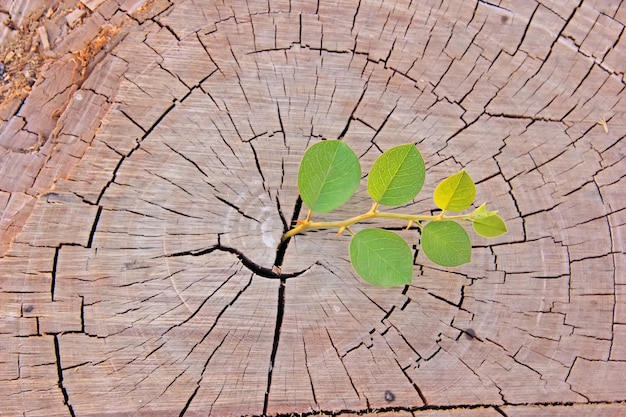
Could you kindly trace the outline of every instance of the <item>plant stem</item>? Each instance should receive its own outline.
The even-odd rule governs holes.
[[[459,215],[448,216],[443,212],[436,215],[415,215],[378,211],[378,203],[374,202],[370,210],[363,214],[340,221],[317,222],[311,220],[312,211],[309,211],[305,220],[299,221],[297,225],[283,235],[282,239],[283,241],[297,234],[314,229],[322,229],[335,228],[339,229],[339,235],[356,223],[362,222],[371,219],[382,218],[403,220],[408,222],[409,226],[413,223],[419,224],[419,222],[424,221],[459,220],[467,220],[472,221],[474,213],[470,213]]]

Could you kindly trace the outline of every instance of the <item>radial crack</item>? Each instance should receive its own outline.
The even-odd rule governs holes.
[[[56,363],[58,379],[57,384],[63,396],[63,402],[67,407],[69,412],[72,417],[76,416],[72,406],[69,401],[69,396],[66,388],[63,383],[63,370],[61,362],[60,348],[59,344],[58,335],[54,334],[53,336],[56,359]]]
[[[235,248],[219,244],[207,248],[196,250],[189,250],[158,256],[158,258],[167,257],[196,256],[201,256],[209,254],[217,250],[234,254],[240,260],[243,265],[256,275],[266,278],[275,279],[287,279],[297,277],[310,269],[310,266],[303,270],[292,273],[288,273],[284,274],[280,272],[280,268],[276,268],[276,266],[270,269],[259,265],[246,256],[244,253]]]
[[[286,282],[285,278],[281,278],[278,295],[277,309],[276,320],[272,350],[270,357],[270,362],[268,370],[267,385],[265,393],[263,409],[263,415],[267,415],[267,411],[272,380],[274,366],[280,340],[282,323],[283,323],[285,304],[285,286]]]

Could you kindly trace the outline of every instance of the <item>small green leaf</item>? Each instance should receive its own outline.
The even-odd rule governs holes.
[[[425,178],[425,165],[420,153],[413,143],[392,147],[377,158],[368,176],[368,191],[373,200],[380,204],[391,206],[396,206],[404,204],[413,199],[422,188]]]
[[[504,221],[501,217],[496,214],[494,214],[487,217],[481,217],[473,219],[473,227],[476,233],[481,236],[489,238],[497,237],[507,233],[507,229],[506,225]]]
[[[386,287],[409,284],[412,280],[413,264],[412,251],[402,237],[393,232],[374,228],[360,230],[352,239],[350,245],[350,260],[357,273],[364,279],[374,285]]]
[[[311,211],[318,212],[329,212],[347,202],[357,189],[360,181],[361,169],[358,158],[352,149],[344,143],[338,140],[326,140],[318,143],[310,147],[305,153],[302,159],[298,175],[298,187],[302,200]]]
[[[455,212],[464,210],[470,206],[474,200],[476,195],[476,190],[474,182],[464,170],[443,180],[436,188],[434,192],[434,203],[441,209]]]
[[[489,217],[494,215],[498,212],[496,211],[487,211],[486,207],[486,203],[483,203],[482,205],[475,209],[472,213],[472,218],[476,219],[477,218],[482,218]]]
[[[422,249],[427,257],[432,261],[442,266],[453,267],[461,265],[470,261],[471,257],[471,243],[468,235],[461,225],[453,221],[446,220],[440,221],[432,221],[426,224],[422,231],[421,242]]]

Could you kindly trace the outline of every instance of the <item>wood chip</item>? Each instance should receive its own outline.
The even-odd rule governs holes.
[[[15,55],[16,54],[12,51],[9,51],[6,55],[3,61],[5,65],[11,62]]]
[[[89,0],[85,1],[82,1],[82,3],[92,11],[96,10],[103,2],[104,4],[104,0]]]
[[[79,24],[82,17],[86,13],[85,10],[79,9],[75,9],[67,15],[65,16],[66,22],[67,22],[69,26],[73,28],[78,22]]]
[[[49,51],[50,49],[50,45],[46,29],[44,26],[40,26],[37,28],[37,32],[40,38],[44,51]]]

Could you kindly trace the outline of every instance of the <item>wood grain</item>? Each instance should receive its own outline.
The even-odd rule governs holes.
[[[616,416],[626,413],[626,302],[624,116],[624,29],[626,6],[618,2],[572,2],[350,1],[250,1],[196,2],[137,2],[91,1],[67,8],[81,11],[82,23],[60,30],[46,25],[52,55],[27,99],[0,125],[0,384],[5,415],[99,415],[191,416],[298,415],[467,417],[484,416]],[[357,277],[348,260],[349,237],[321,230],[292,238],[280,262],[279,239],[292,220],[306,216],[295,187],[299,161],[307,147],[323,139],[340,138],[354,148],[366,173],[378,155],[394,145],[414,141],[424,156],[428,173],[423,193],[404,209],[425,214],[436,208],[430,196],[439,181],[463,167],[477,183],[477,200],[501,211],[510,233],[491,241],[474,236],[472,263],[450,271],[436,267],[417,249],[413,284],[400,288],[373,288]],[[320,220],[354,215],[370,201],[363,183],[350,203]],[[7,11],[16,22],[36,6],[26,3]],[[417,242],[417,234],[404,231],[403,236]]]

